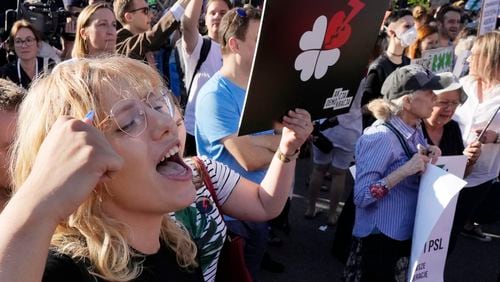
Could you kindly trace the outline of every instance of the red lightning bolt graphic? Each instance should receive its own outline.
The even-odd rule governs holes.
[[[365,4],[359,0],[349,0],[348,4],[352,9],[347,18],[344,11],[340,11],[335,14],[330,20],[327,31],[325,35],[324,44],[323,49],[330,49],[339,48],[345,44],[348,40],[351,34],[351,27],[349,24],[354,17],[365,7]]]

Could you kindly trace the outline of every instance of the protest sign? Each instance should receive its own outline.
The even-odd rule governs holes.
[[[480,25],[479,23],[478,36],[495,30],[497,20],[500,10],[500,0],[483,0],[481,10]]]
[[[257,46],[240,126],[239,135],[271,129],[289,109],[304,108],[310,112],[313,120],[329,117],[348,112],[359,84],[368,65],[368,60],[375,43],[383,17],[389,3],[385,0],[313,0],[309,1],[293,0],[274,0],[265,2]]]
[[[467,183],[462,179],[464,174],[467,158],[462,155],[460,156],[453,156],[441,157],[435,165],[429,164],[425,172],[421,177],[418,198],[412,244],[408,281],[423,281],[434,282],[443,281],[443,277],[449,242],[450,234],[453,222],[457,199],[460,191]]]
[[[421,58],[416,59],[412,60],[411,64],[417,64],[421,65],[435,73],[447,72],[451,72],[453,68],[454,50],[454,46],[449,46],[451,47],[446,47],[428,50],[423,52]]]
[[[469,65],[467,61],[467,60],[471,53],[469,50],[463,50],[457,58],[453,69],[453,73],[456,77],[460,78],[464,76],[468,73],[469,69]]]

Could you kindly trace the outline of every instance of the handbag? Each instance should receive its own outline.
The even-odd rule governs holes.
[[[245,262],[244,255],[244,247],[245,241],[242,237],[227,230],[227,237],[225,241],[219,257],[217,272],[216,277],[216,281],[223,282],[235,281],[244,282],[252,282],[253,280]],[[211,195],[221,215],[224,215],[218,203],[214,187],[203,161],[199,157],[195,156],[192,159],[197,169],[199,174],[202,178],[204,183]]]

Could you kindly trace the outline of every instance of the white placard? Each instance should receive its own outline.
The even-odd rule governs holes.
[[[451,72],[453,68],[454,52],[454,46],[444,47],[435,49],[427,50],[423,52],[421,58],[415,59],[410,62],[413,64],[418,64],[423,66],[428,69],[434,73]]]
[[[469,66],[467,60],[471,53],[469,50],[465,50],[460,53],[461,54],[457,57],[453,71],[453,74],[458,78],[465,76],[465,75],[469,70]]]
[[[483,0],[481,10],[480,25],[479,23],[478,36],[495,30],[498,14],[499,16],[500,4],[500,0]]]
[[[435,165],[428,165],[426,171],[421,177],[419,191],[414,228],[408,281],[417,281],[438,282],[443,281],[443,275],[447,254],[450,234],[453,222],[458,194],[467,183],[462,179],[464,174],[467,157],[462,156],[455,156],[441,157]]]

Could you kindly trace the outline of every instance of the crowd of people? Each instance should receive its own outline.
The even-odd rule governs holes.
[[[459,1],[438,7],[419,5],[411,9],[392,7],[386,14],[367,68],[348,113],[312,122],[310,113],[302,108],[289,109],[275,129],[238,137],[238,131],[262,18],[262,1],[196,0],[159,1],[131,0],[100,1],[64,0],[61,4],[68,14],[60,49],[48,44],[44,35],[26,18],[14,22],[4,45],[10,55],[0,70],[0,281],[221,281],[229,277],[223,259],[225,245],[233,236],[244,239],[242,278],[246,274],[249,281],[258,281],[261,266],[278,272],[284,267],[272,259],[266,249],[272,234],[271,219],[286,218],[295,176],[296,161],[305,145],[312,145],[312,165],[306,219],[317,217],[316,203],[325,176],[331,174],[330,200],[327,224],[334,226],[342,216],[353,219],[338,228],[336,238],[350,238],[340,243],[347,251],[343,281],[406,281],[420,179],[428,164],[435,163],[440,156],[466,155],[467,163],[463,177],[468,183],[459,195],[450,238],[449,254],[454,250],[459,233],[486,242],[493,240],[482,232],[479,208],[499,189],[500,157],[500,114],[494,116],[500,106],[500,31],[478,34],[478,7]],[[454,46],[455,62],[465,54],[470,54],[460,73],[434,73],[416,62],[429,50]],[[350,184],[348,168],[355,163],[354,185]]]

